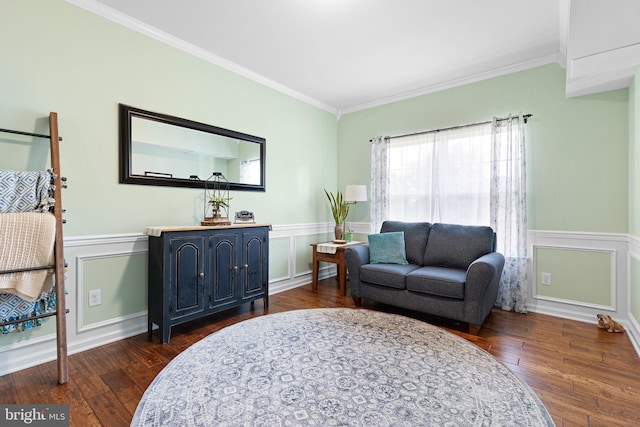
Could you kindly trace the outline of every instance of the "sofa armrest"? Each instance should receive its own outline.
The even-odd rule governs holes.
[[[349,276],[350,287],[352,297],[360,297],[360,269],[362,265],[369,264],[370,259],[369,250],[369,244],[363,244],[350,247],[345,250],[345,259]]]
[[[471,319],[470,323],[482,324],[484,318],[496,302],[500,280],[504,266],[505,260],[504,256],[497,252],[491,252],[473,261],[467,270],[465,289],[465,317]]]

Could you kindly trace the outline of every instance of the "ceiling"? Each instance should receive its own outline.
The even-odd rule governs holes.
[[[569,0],[539,0],[532,2],[504,0],[181,0],[67,0],[73,3],[281,91],[337,114],[356,110],[553,62],[565,63]]]

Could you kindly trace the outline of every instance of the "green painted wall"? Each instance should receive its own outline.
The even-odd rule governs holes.
[[[380,135],[396,135],[489,120],[493,117],[521,112],[534,114],[527,126],[528,229],[535,230],[619,233],[628,232],[628,149],[629,145],[628,106],[628,90],[620,90],[569,99],[565,98],[565,70],[555,63],[536,68],[364,110],[346,114],[340,120],[338,132],[339,148],[338,169],[340,185],[370,182],[370,138]],[[604,305],[611,305],[610,259],[606,256],[599,273],[576,278],[575,268],[592,271],[589,257],[582,251],[563,251],[559,258],[545,257],[536,261],[539,271],[552,272],[557,281],[555,285],[542,291],[564,299]],[[367,203],[354,206],[350,214],[350,221],[369,221],[369,207]],[[571,262],[557,263],[560,258]]]
[[[555,63],[541,67],[343,115],[339,123],[338,134],[339,146],[338,171],[340,184],[369,183],[370,163],[370,138],[379,135],[396,135],[488,120],[495,115],[500,116],[520,112],[534,114],[527,126],[528,196],[528,220],[530,229],[545,230],[627,233],[628,224],[627,183],[628,125],[628,90],[620,90],[569,99],[565,99],[565,70]],[[354,206],[350,215],[350,221],[368,221],[368,203]]]
[[[636,74],[629,88],[629,167],[629,234],[639,237],[640,235],[640,165],[640,75],[640,69]]]
[[[82,323],[84,327],[112,319],[143,312],[147,310],[147,289],[139,285],[147,283],[147,271],[148,257],[146,252],[133,255],[103,256],[84,260],[82,277],[83,295],[82,305],[83,309]],[[102,301],[100,305],[89,307],[88,302],[88,291],[101,290]],[[104,281],[105,276],[109,278],[108,283]]]
[[[629,89],[629,233],[636,239],[640,238],[640,70],[637,71],[634,79]],[[640,253],[633,253],[629,260],[630,310],[636,321],[640,321]]]
[[[537,295],[563,300],[576,301],[609,307],[615,303],[611,300],[612,292],[612,256],[611,252],[602,251],[543,247],[537,247],[532,255],[536,261],[535,279]],[[551,286],[543,285],[541,277],[543,272],[551,274]]]
[[[124,185],[118,183],[118,103],[186,118],[266,138],[266,192],[233,192],[231,211],[246,209],[254,212],[258,221],[276,224],[325,222],[330,220],[322,188],[335,188],[337,177],[337,123],[334,115],[233,73],[63,1],[3,1],[0,16],[0,51],[3,55],[0,77],[0,127],[46,131],[46,117],[51,110],[59,113],[60,122],[62,173],[69,178],[69,188],[62,193],[66,212],[65,236],[141,232],[148,225],[198,223],[202,214],[201,191],[193,189]],[[48,161],[45,139],[37,148],[13,142],[3,144],[0,169],[44,168]]]
[[[270,278],[279,278],[288,277],[289,273],[289,262],[288,258],[289,252],[289,239],[270,239],[269,244],[269,272]]]
[[[62,173],[69,181],[69,188],[62,191],[66,214],[65,237],[139,233],[148,225],[198,224],[202,218],[202,190],[118,184],[118,104],[122,103],[148,110],[181,117],[266,138],[266,192],[232,192],[231,212],[244,209],[253,211],[258,222],[274,224],[310,224],[332,220],[322,189],[337,187],[337,121],[334,115],[77,7],[63,0],[41,1],[37,0],[3,1],[0,10],[0,51],[3,57],[0,72],[0,127],[48,134],[48,113],[53,110],[59,114]],[[140,254],[128,257],[88,262],[81,279],[86,286],[81,296],[84,306],[82,324],[86,325],[141,311],[140,301],[146,298],[146,265],[140,262]],[[1,134],[0,139],[0,169],[39,170],[49,167],[48,141]],[[275,244],[271,257],[272,277],[280,277],[287,272],[289,254],[286,245]],[[48,321],[46,326],[35,331],[0,338],[0,346],[48,334],[55,330],[53,321]],[[87,291],[102,288],[104,302],[101,307],[86,308]],[[127,268],[119,271],[128,277],[100,273],[112,267],[122,269],[125,264]]]

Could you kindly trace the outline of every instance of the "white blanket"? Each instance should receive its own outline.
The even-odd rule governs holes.
[[[348,246],[351,245],[360,244],[361,242],[356,241],[352,241],[350,242],[342,243],[338,244],[331,242],[317,244],[317,252],[320,253],[335,254],[337,251],[338,247]]]
[[[54,261],[55,223],[54,215],[47,213],[23,212],[25,213],[14,213],[0,214],[0,271],[46,266],[52,265]],[[50,275],[52,271],[47,269],[35,271],[4,274],[0,274],[0,292],[10,293],[28,301],[35,301],[43,290],[48,290],[51,285]]]

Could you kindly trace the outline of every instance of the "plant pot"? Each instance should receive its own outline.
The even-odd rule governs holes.
[[[343,240],[344,231],[343,226],[342,224],[336,224],[334,230],[335,239],[338,240]]]

